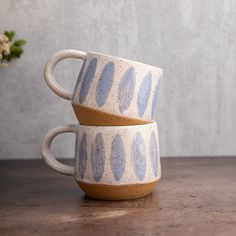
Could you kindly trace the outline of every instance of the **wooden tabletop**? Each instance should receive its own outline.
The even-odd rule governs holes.
[[[162,178],[152,195],[141,199],[129,201],[105,201],[93,200],[86,197],[71,177],[59,175],[47,167],[41,160],[23,161],[0,161],[0,235],[40,235],[44,236],[49,235],[110,235],[182,235],[236,235],[236,158],[230,157],[220,158],[168,158],[162,159]]]

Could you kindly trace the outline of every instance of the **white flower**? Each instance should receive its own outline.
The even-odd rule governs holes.
[[[2,51],[4,55],[9,55],[10,53],[11,42],[7,42],[9,43],[4,44],[2,48]]]
[[[0,44],[7,43],[9,41],[8,37],[3,34],[0,34]]]
[[[0,56],[1,54],[0,59],[2,59],[3,55],[9,55],[10,53],[10,48],[12,44],[5,35],[1,35],[0,33]]]

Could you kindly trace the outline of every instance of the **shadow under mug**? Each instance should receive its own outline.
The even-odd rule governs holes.
[[[54,128],[45,136],[42,146],[42,156],[46,163],[53,169],[62,174],[74,176],[75,180],[86,194],[92,198],[108,200],[118,200],[133,199],[143,197],[149,195],[160,179],[161,175],[160,154],[159,149],[158,130],[156,122],[151,124],[130,126],[110,126],[102,127],[78,125],[67,125]],[[69,132],[76,133],[75,163],[74,167],[63,164],[56,160],[50,149],[51,144],[54,138],[59,134]]]
[[[157,109],[158,98],[160,90],[160,82],[162,75],[162,69],[137,62],[104,54],[93,52],[84,52],[76,50],[62,50],[53,55],[46,64],[44,72],[45,79],[49,87],[58,95],[67,100],[71,100],[74,111],[80,124],[88,125],[113,126],[133,125],[150,123],[154,121],[156,115]],[[73,93],[66,90],[56,82],[54,74],[55,67],[59,62],[66,58],[77,58],[83,60],[83,64],[79,74],[75,88]]]

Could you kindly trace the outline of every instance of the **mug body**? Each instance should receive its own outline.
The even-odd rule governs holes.
[[[101,127],[78,125],[76,133],[76,140],[75,163],[74,176],[76,181],[86,194],[90,197],[98,199],[115,200],[133,199],[143,197],[151,193],[154,187],[158,182],[161,176],[160,154],[159,150],[158,129],[156,123],[145,124],[147,125]]]
[[[117,126],[130,125],[145,124],[153,122],[157,109],[157,105],[160,88],[160,82],[162,75],[162,70],[159,68],[132,61],[125,59],[112,56],[93,52],[90,52],[86,54],[74,91],[72,99],[72,105],[78,120],[82,124],[88,125]]]

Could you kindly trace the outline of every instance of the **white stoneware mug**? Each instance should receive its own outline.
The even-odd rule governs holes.
[[[76,181],[85,193],[90,197],[99,199],[114,200],[118,200],[131,199],[143,197],[151,193],[153,189],[158,182],[161,176],[160,154],[159,149],[158,130],[156,122],[150,124],[127,126],[107,126],[103,127],[99,126],[69,125],[57,127],[52,130],[46,135],[42,145],[42,157],[49,166],[61,174],[69,175],[73,175]],[[54,138],[59,134],[68,132],[76,133],[75,165],[74,167],[63,164],[56,160],[50,149],[50,146]]]
[[[73,50],[63,50],[53,55],[49,60],[45,67],[44,74],[45,79],[49,87],[58,95],[66,99],[71,100],[74,111],[80,124],[90,125],[111,126],[143,124],[150,123],[154,121],[157,109],[158,98],[160,89],[160,82],[162,75],[162,69],[130,60],[94,52],[90,52],[86,53],[81,51]],[[77,58],[83,60],[83,64],[79,74],[75,88],[73,93],[68,91],[63,88],[56,82],[54,74],[55,67],[59,62],[66,58]]]

